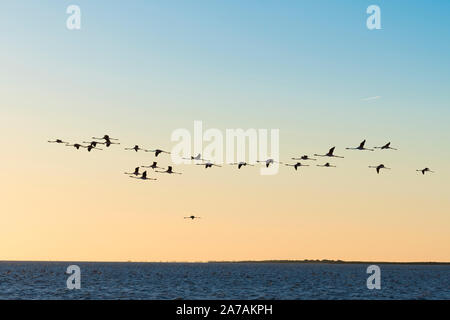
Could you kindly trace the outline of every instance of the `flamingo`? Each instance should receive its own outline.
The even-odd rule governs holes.
[[[105,140],[107,141],[116,140],[116,141],[120,139],[117,139],[109,137],[109,135],[105,135],[101,138],[92,137],[92,139],[97,140]]]
[[[276,161],[273,159],[268,159],[264,161],[258,161],[258,160],[255,162],[261,163],[265,163],[266,167],[266,168],[270,166],[270,164],[276,163],[280,164],[284,164],[281,162]]]
[[[161,153],[165,153],[169,154],[171,153],[160,149],[156,149],[154,150],[147,150],[144,152],[153,152],[155,153],[155,157],[156,157]]]
[[[318,159],[309,158],[309,157],[308,155],[304,155],[299,158],[290,158],[293,160],[311,160],[315,161]]]
[[[373,147],[376,149],[387,149],[398,150],[398,149],[390,147],[391,142],[388,142],[388,143],[380,147]]]
[[[366,140],[363,140],[358,147],[353,148],[351,147],[345,149],[350,150],[363,150],[374,151],[373,149],[369,149],[364,147],[364,146],[366,142]]]
[[[144,180],[158,180],[155,178],[151,178],[147,177],[147,171],[145,171],[143,172],[141,177],[130,176],[130,178],[132,178]]]
[[[153,165],[147,166],[142,166],[140,167],[147,168],[152,168],[154,170],[156,168],[160,169],[164,169],[164,168],[157,166],[157,162],[154,161],[152,164]]]
[[[130,176],[130,178],[136,179],[147,180],[156,180],[155,178],[151,178],[147,177],[147,171],[145,171],[141,174],[143,175],[139,177]]]
[[[220,165],[214,164],[210,162],[205,162],[207,163],[195,164],[198,165],[204,165],[206,169],[209,168],[211,168],[213,166],[221,167]]]
[[[126,172],[123,174],[132,175],[139,176],[140,174],[139,169],[141,168],[137,167],[136,167],[134,171],[135,172],[129,173],[130,172]]]
[[[316,165],[319,167],[337,167],[333,165],[332,165],[328,162],[323,165]]]
[[[295,163],[297,164],[285,164],[286,166],[290,166],[294,167],[294,168],[297,172],[297,168],[300,166],[310,166],[308,165],[304,165],[299,162]]]
[[[90,146],[85,146],[86,149],[87,147],[87,151],[90,152],[91,152],[92,149],[103,150],[103,149],[96,147],[92,145],[88,145]]]
[[[335,155],[334,154],[335,147],[332,147],[328,152],[328,153],[323,155],[315,154],[313,155],[316,156],[325,157],[329,157],[344,158],[343,156],[339,156]]]
[[[426,172],[434,173],[434,171],[433,171],[427,167],[426,168],[419,170],[417,170],[415,171],[422,172],[422,173],[424,176]]]
[[[60,139],[58,139],[51,141],[51,140],[47,142],[51,143],[55,143],[62,144],[60,143],[68,144],[68,142],[66,142]]]
[[[66,144],[66,146],[72,146],[76,148],[78,151],[80,147],[84,148],[88,148],[87,147],[77,143],[73,144]]]
[[[184,219],[189,219],[194,220],[195,219],[199,219],[202,217],[195,216],[191,215],[193,216],[184,217]]]
[[[133,151],[138,152],[139,150],[143,150],[143,151],[147,152],[148,150],[140,148],[138,145],[133,146],[135,147],[129,148],[125,148],[125,150],[135,150]]]
[[[155,171],[161,173],[176,174],[181,174],[183,173],[175,172],[173,171],[172,166],[168,166],[168,169],[165,171]]]
[[[99,144],[105,144],[100,142],[94,141],[89,141],[91,142],[85,141],[83,141],[83,143],[87,143],[91,145],[90,146],[96,147],[98,143]]]
[[[181,159],[190,160],[194,160],[209,161],[205,159],[203,159],[201,158],[201,154],[199,153],[198,155],[194,157],[194,156],[189,157],[191,158],[183,158]]]
[[[381,164],[377,166],[369,166],[369,168],[375,168],[377,172],[377,174],[379,174],[381,169],[386,169],[390,170],[392,168],[388,168],[383,165],[385,164]]]
[[[99,144],[104,144],[106,147],[110,147],[110,145],[115,144],[121,144],[119,143],[109,141],[111,140],[107,140],[104,142]]]
[[[239,162],[237,163],[230,163],[230,165],[237,165],[239,170],[240,169],[241,169],[242,166],[255,166],[246,162]]]

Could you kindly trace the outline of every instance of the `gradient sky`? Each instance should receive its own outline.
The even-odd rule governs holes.
[[[450,34],[450,1],[246,1],[18,1],[0,3],[0,139],[1,143],[0,194],[0,260],[191,261],[261,259],[331,259],[387,261],[450,261],[450,148]],[[277,176],[260,176],[257,168],[215,168],[208,170],[195,166],[177,166],[182,176],[158,176],[158,182],[141,183],[122,175],[136,166],[153,162],[154,155],[123,151],[124,146],[138,145],[171,149],[170,134],[177,128],[193,129],[193,120],[201,120],[206,128],[280,128],[280,160],[305,154],[322,153],[332,147],[347,158],[334,161],[338,168],[330,169],[311,167],[295,172],[290,168],[282,168]],[[45,142],[49,139],[60,138],[75,142],[106,133],[121,140],[122,146],[91,153]],[[66,30],[66,7],[71,4],[79,4],[82,14],[81,31]],[[369,147],[391,141],[398,151],[358,152],[343,149],[357,144],[365,138]],[[366,29],[366,8],[372,4],[380,5],[382,30]],[[366,166],[383,163],[393,169],[378,175]],[[414,170],[428,166],[437,172],[423,177]],[[189,222],[182,216],[199,215],[203,219]],[[168,164],[169,158],[161,154],[161,164]]]

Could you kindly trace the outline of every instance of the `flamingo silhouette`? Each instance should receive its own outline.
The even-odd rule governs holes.
[[[198,155],[194,157],[194,156],[189,157],[191,158],[183,158],[181,159],[190,160],[194,160],[209,161],[205,159],[203,159],[201,158],[201,154],[199,153]]]
[[[130,172],[126,172],[123,174],[132,175],[139,176],[140,174],[139,169],[141,168],[137,167],[136,167],[134,171],[135,172],[129,173]]]
[[[301,166],[310,166],[308,165],[304,165],[299,162],[298,162],[294,164],[285,164],[286,166],[290,166],[294,167],[294,168],[297,172],[297,168]]]
[[[366,142],[366,140],[363,140],[358,147],[352,148],[354,147],[345,148],[348,150],[363,150],[374,151],[373,149],[369,149],[364,147],[364,146]]]
[[[56,143],[60,144],[62,143],[67,144],[70,142],[66,142],[60,139],[56,139],[52,141],[50,140],[47,142],[52,143]]]
[[[426,172],[434,173],[434,171],[433,171],[427,167],[426,168],[419,170],[417,170],[415,171],[422,172],[422,173],[424,176]]]
[[[106,140],[103,142],[98,142],[99,144],[103,144],[107,147],[110,147],[111,144],[121,144],[117,142],[112,142],[111,140],[117,141],[119,139],[112,138],[108,136],[110,135],[104,135],[102,138],[92,137],[92,139],[97,140]]]
[[[194,216],[193,215],[191,216],[184,217],[184,219],[189,219],[194,220],[195,219],[199,219],[202,217]]]
[[[332,165],[328,162],[323,165],[317,165],[315,166],[322,167],[337,167],[333,165]]]
[[[304,155],[299,158],[290,158],[293,160],[311,160],[315,161],[318,159],[311,158],[310,159],[308,155]]]
[[[282,164],[284,163],[276,161],[273,159],[268,159],[264,161],[258,161],[258,160],[255,162],[261,163],[265,163],[267,169],[271,164],[275,163]]]
[[[154,150],[147,150],[144,152],[153,152],[155,153],[155,157],[156,157],[161,153],[165,153],[169,154],[171,153],[160,149],[156,149]]]
[[[101,138],[92,137],[92,139],[97,140],[105,140],[107,141],[116,140],[116,141],[120,139],[117,139],[109,137],[109,135],[105,135]]]
[[[369,166],[369,168],[375,168],[377,172],[377,174],[379,174],[381,169],[386,169],[390,170],[392,168],[388,168],[383,165],[385,164],[381,164],[377,166]]]
[[[175,172],[174,173],[172,166],[168,166],[168,169],[165,171],[154,171],[157,172],[161,173],[176,174],[181,174],[183,173]]]
[[[154,170],[156,168],[160,169],[164,169],[164,168],[157,166],[157,162],[154,161],[152,164],[153,165],[147,166],[142,166],[140,167],[147,168],[152,168]]]
[[[87,143],[91,146],[96,147],[98,143],[99,144],[105,144],[100,142],[94,141],[89,141],[91,142],[83,141],[83,143]]]
[[[315,154],[314,155],[314,156],[327,157],[333,157],[340,158],[344,158],[343,156],[339,156],[335,155],[334,154],[335,147],[333,147],[328,151],[329,152],[323,155]]]
[[[87,148],[87,147],[80,144],[78,143],[74,143],[76,144],[66,144],[66,146],[67,146],[71,147],[70,146],[74,147],[78,150],[81,148]]]
[[[197,165],[201,165],[203,166],[204,164],[205,168],[205,169],[210,168],[213,166],[221,167],[220,165],[214,164],[210,162],[205,162],[207,163],[195,164]]]
[[[121,143],[112,142],[109,140],[106,140],[106,141],[99,144],[103,144],[107,147],[110,147],[110,145],[115,144],[119,144]]]
[[[133,151],[138,152],[140,150],[142,150],[146,152],[150,151],[142,148],[141,148],[137,145],[133,146],[135,147],[129,148],[125,148],[125,150],[135,150]]]
[[[230,163],[230,165],[237,165],[239,170],[240,169],[241,169],[242,166],[255,166],[246,162],[239,162],[237,163]]]
[[[388,143],[380,147],[373,147],[376,149],[387,149],[398,150],[398,149],[390,147],[391,142],[388,142]]]
[[[87,146],[84,147],[87,148],[88,153],[89,151],[90,153],[92,149],[100,150],[104,150],[102,149],[92,145],[91,143],[91,145]]]
[[[132,178],[144,180],[158,180],[155,178],[151,178],[147,177],[147,171],[145,171],[143,172],[141,177],[131,176],[129,177]]]

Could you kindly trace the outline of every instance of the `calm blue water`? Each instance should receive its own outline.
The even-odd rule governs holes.
[[[381,271],[381,290],[368,290],[366,286],[367,275],[366,272],[367,264],[315,264],[275,263],[259,264],[243,263],[231,264],[211,263],[207,264],[195,263],[84,263],[53,262],[0,262],[0,299],[450,299],[450,265],[399,265],[379,264]],[[77,264],[81,269],[81,290],[69,290],[66,286],[66,268],[71,264]]]

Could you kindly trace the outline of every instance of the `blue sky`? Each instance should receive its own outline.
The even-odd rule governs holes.
[[[449,118],[450,82],[450,23],[447,17],[450,7],[448,1],[434,1],[432,5],[425,1],[243,1],[135,1],[125,4],[121,1],[68,1],[31,3],[27,1],[9,1],[2,4],[0,25],[4,49],[0,54],[4,72],[2,78],[4,94],[8,97],[8,87],[19,93],[29,89],[39,95],[53,92],[44,103],[36,104],[36,99],[22,102],[13,94],[10,98],[18,103],[13,109],[3,108],[5,112],[37,117],[43,113],[49,114],[49,125],[66,117],[94,126],[104,122],[107,130],[110,123],[136,123],[136,127],[143,127],[153,119],[154,132],[136,129],[135,135],[163,132],[166,139],[174,128],[190,126],[193,120],[203,120],[208,125],[221,128],[248,127],[281,128],[284,144],[290,145],[299,138],[300,127],[313,135],[306,138],[324,143],[331,134],[347,139],[356,135],[374,135],[384,131],[393,138],[406,139],[413,129],[430,134],[426,137],[421,134],[413,139],[424,143],[430,139],[449,138],[449,130],[445,129]],[[78,4],[82,12],[82,31],[70,31],[65,28],[68,4]],[[381,7],[382,30],[367,30],[366,25],[366,9],[372,3]],[[365,101],[361,99],[381,95],[377,100]]]

